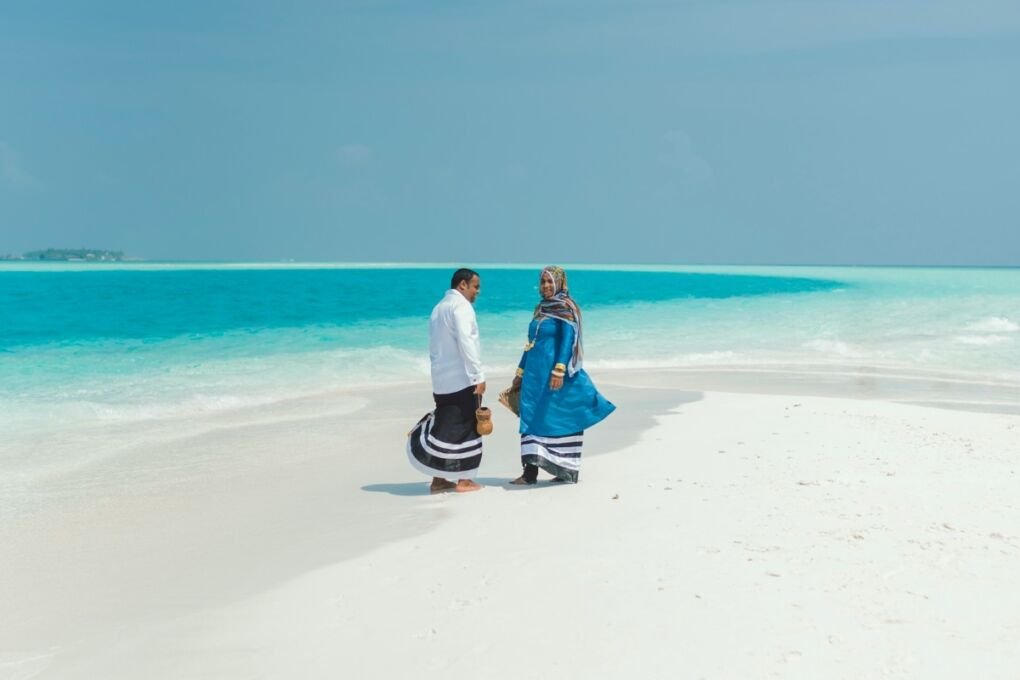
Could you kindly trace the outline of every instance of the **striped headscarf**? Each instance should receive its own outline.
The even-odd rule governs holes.
[[[566,272],[562,267],[550,266],[543,269],[541,273],[541,279],[551,279],[554,287],[554,295],[548,299],[543,298],[536,307],[534,314],[534,319],[549,318],[559,319],[572,326],[575,332],[574,344],[567,370],[569,376],[573,376],[582,368],[583,360],[582,325],[582,317],[580,308],[570,295]]]

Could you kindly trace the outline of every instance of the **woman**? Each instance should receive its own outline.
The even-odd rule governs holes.
[[[539,289],[542,299],[536,307],[528,332],[528,340],[514,379],[514,388],[520,388],[520,425],[523,474],[510,483],[515,485],[536,484],[539,467],[553,475],[555,481],[577,483],[584,430],[600,422],[615,409],[597,390],[582,366],[583,355],[581,310],[570,295],[565,271],[559,267],[547,267],[541,272]]]

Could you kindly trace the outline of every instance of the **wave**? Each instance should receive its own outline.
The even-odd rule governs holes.
[[[840,340],[824,339],[815,339],[802,344],[802,347],[824,354],[847,358],[863,358],[868,356],[868,353],[859,348]]]
[[[966,330],[974,332],[1000,333],[1007,332],[1015,332],[1020,331],[1020,325],[1004,317],[999,317],[994,316],[985,318],[966,327]]]
[[[216,359],[195,355],[184,357],[172,354],[153,358],[143,369],[123,374],[101,371],[95,366],[78,367],[78,372],[50,370],[0,384],[0,424],[13,430],[45,427],[47,423],[61,423],[62,428],[120,424],[149,420],[186,419],[254,409],[313,395],[381,384],[392,384],[428,378],[428,356],[390,346],[371,348],[340,348],[310,352]],[[67,367],[60,361],[54,367]]]
[[[697,352],[658,358],[630,358],[585,360],[585,367],[592,369],[616,370],[625,369],[649,369],[665,367],[683,367],[740,363],[743,358],[740,354],[730,351],[712,351],[708,352]]]
[[[955,336],[954,341],[961,344],[976,346],[993,346],[1011,342],[1012,338],[1008,336],[998,335],[984,335],[980,336],[968,335],[962,336]]]

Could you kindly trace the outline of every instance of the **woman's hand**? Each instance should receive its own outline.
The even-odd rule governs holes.
[[[557,391],[562,388],[564,379],[563,376],[559,376],[554,374],[550,378],[549,387],[551,391]]]
[[[521,385],[522,381],[522,378],[518,376],[515,376],[512,382],[512,389],[519,389]]]

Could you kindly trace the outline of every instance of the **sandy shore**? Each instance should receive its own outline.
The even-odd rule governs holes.
[[[1020,419],[1016,387],[879,373],[690,372],[597,373],[598,385],[621,408],[589,435],[580,485],[516,489],[503,484],[518,473],[515,419],[500,409],[485,453],[479,494],[433,496],[403,456],[403,436],[428,406],[426,384],[323,397],[186,424],[153,423],[146,441],[82,469],[38,482],[43,505],[0,526],[0,678],[301,678],[480,677],[484,678],[1015,677],[1020,663]]]

